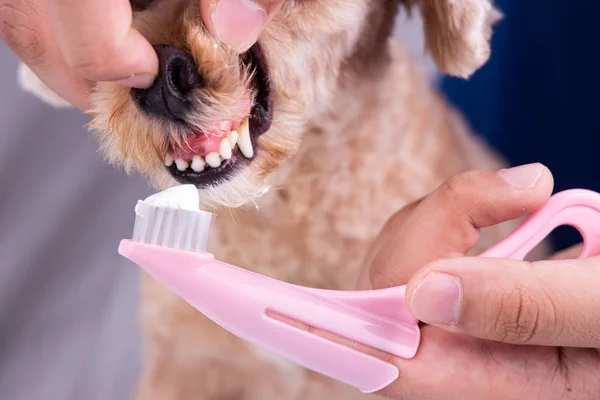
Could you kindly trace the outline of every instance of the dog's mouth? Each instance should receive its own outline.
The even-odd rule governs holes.
[[[191,131],[189,137],[182,145],[171,144],[164,161],[165,166],[174,179],[183,184],[192,184],[199,188],[204,188],[218,185],[227,180],[250,164],[260,150],[258,146],[258,138],[270,128],[273,112],[273,101],[268,79],[268,70],[261,50],[258,45],[254,45],[249,51],[242,56],[242,63],[254,70],[252,82],[254,97],[249,103],[248,116],[241,120],[235,121],[223,121],[214,124],[214,128],[208,132]]]

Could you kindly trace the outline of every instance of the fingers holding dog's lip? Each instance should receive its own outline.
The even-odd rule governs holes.
[[[0,0],[0,32],[7,45],[17,56],[26,65],[51,89],[62,98],[83,111],[90,109],[89,95],[92,89],[92,82],[83,78],[70,68],[63,57],[55,37],[46,5],[46,1],[42,0],[23,1],[19,0]]]
[[[240,52],[247,50],[257,41],[259,36],[281,7],[285,0],[201,0],[201,9],[204,23],[208,30],[221,40]]]
[[[57,41],[68,65],[83,77],[95,81],[120,81],[139,88],[147,88],[158,71],[158,59],[156,53],[148,41],[136,30],[132,26],[132,18],[133,14],[130,2],[126,0],[48,0],[48,8]]]

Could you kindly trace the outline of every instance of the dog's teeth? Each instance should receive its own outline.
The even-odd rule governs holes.
[[[232,156],[232,147],[230,143],[229,138],[226,137],[221,141],[220,146],[219,155],[225,160],[229,160]]]
[[[217,168],[220,167],[221,163],[221,159],[219,153],[215,152],[211,152],[213,153],[209,153],[206,157],[206,162],[209,166],[213,168]]]
[[[243,155],[247,158],[251,158],[253,155],[253,149],[250,137],[249,130],[249,124],[247,118],[242,124],[239,129],[239,134],[238,145]]]
[[[176,165],[178,170],[180,171],[184,171],[188,168],[189,164],[187,161],[180,159],[176,159],[175,162]]]
[[[174,161],[171,155],[170,154],[166,154],[164,161],[164,165],[168,167],[172,166],[174,162]]]
[[[229,140],[232,148],[234,148],[237,143],[238,139],[238,132],[236,131],[231,131],[229,135]]]
[[[198,155],[194,155],[192,160],[191,167],[194,171],[199,172],[203,171],[206,163],[202,157]]]

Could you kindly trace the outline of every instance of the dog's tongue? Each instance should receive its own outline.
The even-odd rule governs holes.
[[[196,132],[182,144],[183,148],[173,148],[171,156],[172,155],[173,159],[191,160],[195,154],[196,155],[205,156],[212,152],[219,152],[220,144],[221,140],[231,132],[232,128],[235,129],[234,124],[230,121],[215,123],[215,128],[208,131]]]

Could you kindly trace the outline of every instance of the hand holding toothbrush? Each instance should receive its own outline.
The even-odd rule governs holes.
[[[492,171],[469,172],[451,179],[428,197],[403,209],[390,219],[373,246],[360,285],[361,289],[383,288],[408,283],[406,300],[411,311],[417,318],[429,324],[423,327],[421,346],[415,358],[408,360],[397,358],[390,359],[399,369],[399,379],[380,393],[393,398],[462,400],[503,399],[600,399],[600,258],[564,260],[577,253],[557,255],[560,259],[531,263],[509,260],[462,257],[477,242],[479,229],[529,214],[544,204],[551,194],[553,182],[550,172],[538,163],[498,172]]]
[[[392,398],[466,400],[539,398],[544,400],[573,399],[597,399],[600,392],[600,327],[598,323],[600,267],[600,245],[600,194],[576,189],[552,195],[552,176],[545,167],[535,164],[506,170],[470,172],[449,180],[430,196],[403,209],[390,219],[373,245],[358,287],[373,290],[339,291],[303,287],[269,278],[217,260],[205,250],[213,215],[198,209],[198,191],[191,185],[174,187],[137,203],[133,239],[120,241],[119,251],[218,325],[247,341],[271,351],[299,365],[345,383],[367,393],[379,392]],[[524,263],[519,261],[555,227],[571,223],[581,231],[585,243],[579,260]],[[513,232],[477,258],[462,258],[477,242],[479,229],[534,213]],[[418,319],[430,324],[418,329]]]

